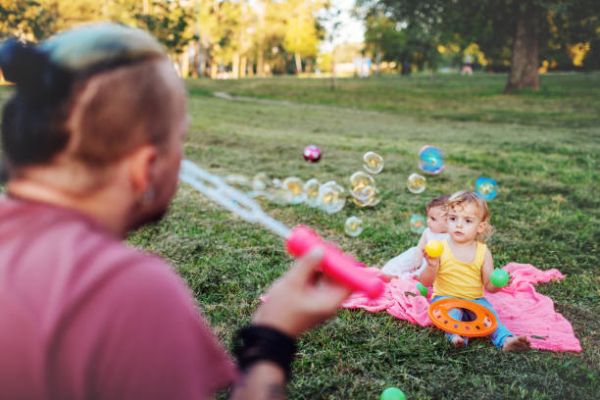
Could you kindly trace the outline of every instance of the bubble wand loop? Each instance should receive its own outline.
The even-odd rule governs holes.
[[[378,297],[383,293],[384,283],[376,274],[363,268],[362,264],[333,244],[324,240],[313,230],[300,224],[291,230],[286,226],[264,212],[256,202],[241,192],[226,184],[221,178],[206,171],[190,161],[184,160],[181,165],[180,180],[188,184],[216,203],[251,223],[257,223],[284,239],[288,253],[296,258],[301,257],[315,247],[323,248],[324,254],[320,264],[321,269],[325,274],[354,291],[363,292],[372,299]]]

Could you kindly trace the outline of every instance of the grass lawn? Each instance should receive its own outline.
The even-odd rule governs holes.
[[[557,268],[568,276],[564,281],[537,286],[540,292],[552,297],[558,310],[571,322],[584,350],[578,354],[533,351],[525,354],[503,354],[485,340],[476,340],[463,350],[452,349],[438,329],[418,327],[384,313],[341,310],[336,318],[302,337],[289,391],[291,399],[377,399],[384,388],[397,385],[412,399],[593,399],[600,393],[600,246],[600,74],[543,75],[541,91],[508,96],[501,94],[506,75],[384,77],[339,80],[336,92],[330,91],[327,80],[282,78],[233,81],[189,81],[189,111],[193,119],[185,150],[187,157],[215,173],[253,175],[261,171],[280,179],[290,176],[325,181],[333,179],[346,186],[350,174],[362,168],[362,155],[371,149],[385,157],[385,170],[375,177],[383,199],[375,209],[359,209],[349,204],[340,212],[331,216],[305,206],[280,206],[262,203],[267,212],[289,225],[308,224],[367,264],[378,265],[417,243],[418,236],[409,231],[408,221],[412,213],[422,213],[426,202],[434,196],[472,187],[479,175],[494,177],[500,185],[499,197],[490,203],[495,233],[490,243],[496,267],[512,261],[533,264],[542,269]],[[229,214],[187,187],[182,186],[165,221],[135,233],[129,241],[169,259],[186,279],[218,335],[228,344],[234,331],[248,321],[262,293],[291,263],[278,238]],[[406,191],[406,177],[417,170],[417,152],[425,143],[439,146],[446,153],[447,168],[441,175],[428,178],[428,189],[419,196]],[[343,223],[349,215],[359,215],[367,227],[357,239],[344,236]],[[320,146],[324,154],[320,163],[308,164],[301,157],[302,148],[311,142]],[[229,100],[211,96],[217,91],[245,98]]]

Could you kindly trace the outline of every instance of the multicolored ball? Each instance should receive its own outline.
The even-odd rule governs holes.
[[[303,156],[306,161],[314,163],[318,162],[321,158],[321,151],[319,147],[315,145],[309,145],[304,148]]]

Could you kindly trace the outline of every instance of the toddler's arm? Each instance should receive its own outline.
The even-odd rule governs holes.
[[[493,260],[491,252],[486,248],[486,253],[484,257],[484,263],[482,269],[482,280],[484,287],[488,292],[495,293],[501,289],[492,284],[490,280],[491,275],[494,269],[493,264]]]
[[[440,258],[432,258],[427,255],[423,250],[421,253],[425,258],[427,262],[427,266],[426,267],[417,278],[423,285],[427,286],[431,286],[433,283],[437,274],[440,263]]]
[[[427,243],[427,238],[425,232],[423,232],[417,245],[417,250],[418,248],[417,254],[415,259],[415,263],[416,269],[420,268],[421,265],[423,260],[423,252]]]

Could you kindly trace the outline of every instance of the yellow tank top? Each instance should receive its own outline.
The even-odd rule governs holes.
[[[439,269],[433,284],[433,289],[434,295],[451,296],[466,299],[474,299],[483,297],[483,284],[481,274],[487,247],[484,243],[477,242],[477,246],[474,259],[468,263],[463,262],[455,258],[451,250],[447,240],[443,242],[444,249],[441,256]]]

